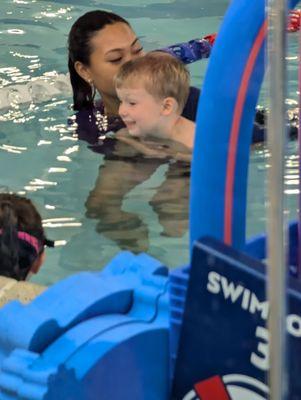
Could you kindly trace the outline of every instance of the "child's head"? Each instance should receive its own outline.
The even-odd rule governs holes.
[[[37,273],[44,259],[44,247],[47,242],[42,225],[41,217],[33,204],[29,199],[13,194],[8,194],[0,193],[0,275],[6,276],[20,280],[25,280],[29,272]]]
[[[115,78],[116,90],[121,102],[119,112],[122,118],[126,124],[130,133],[136,136],[139,136],[144,133],[152,133],[149,131],[158,128],[158,123],[168,116],[180,116],[188,98],[190,78],[189,73],[184,64],[179,60],[166,53],[160,52],[152,52],[144,56],[128,62],[121,67]]]

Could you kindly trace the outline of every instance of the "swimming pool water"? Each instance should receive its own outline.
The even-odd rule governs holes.
[[[99,186],[99,181],[108,165],[104,163],[103,156],[92,152],[84,142],[78,141],[73,131],[66,123],[68,116],[72,115],[70,93],[64,89],[61,94],[51,98],[45,89],[50,88],[57,74],[67,73],[66,43],[68,31],[76,18],[87,11],[98,8],[110,9],[129,19],[147,50],[205,35],[217,31],[228,2],[223,0],[163,0],[153,0],[102,1],[90,0],[88,6],[86,1],[2,0],[0,24],[0,89],[21,83],[25,84],[41,77],[47,82],[36,89],[35,102],[19,107],[13,106],[8,109],[0,109],[0,166],[1,170],[0,191],[9,190],[25,194],[33,200],[40,210],[48,236],[61,242],[59,247],[47,251],[47,261],[35,281],[48,284],[73,272],[85,269],[98,270],[122,248],[145,251],[171,266],[178,266],[188,262],[188,182],[187,171],[165,162],[158,164],[145,160],[135,164],[117,162],[109,169],[111,181],[116,180],[121,170],[131,190],[114,186],[104,195]],[[268,153],[263,147],[252,151],[249,179],[248,208],[248,236],[265,230],[266,212],[266,199],[264,186],[268,164]],[[292,142],[288,145],[286,188],[287,214],[290,219],[296,214],[298,186],[298,161],[296,143]],[[297,103],[297,35],[290,35],[289,91],[292,108]],[[191,66],[193,85],[201,86],[207,62],[201,61]],[[264,90],[261,101],[265,102]],[[210,167],[214,169],[214,159]],[[123,189],[126,195],[120,194]]]

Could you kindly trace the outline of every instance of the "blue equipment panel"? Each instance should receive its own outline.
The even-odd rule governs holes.
[[[159,262],[146,254],[134,255],[128,252],[118,254],[100,273],[83,273],[72,276],[52,286],[28,305],[21,305],[17,300],[0,309],[0,400],[69,400],[133,400],[168,400],[170,388],[169,365],[169,326],[168,269]]]
[[[213,239],[203,239],[194,246],[184,315],[173,387],[173,399],[230,400],[264,400],[268,398],[268,389],[266,379],[269,363],[268,333],[266,327],[269,308],[265,293],[266,277],[264,264]],[[301,290],[300,283],[293,279],[290,283],[288,291],[289,310],[286,320],[287,326],[289,363],[289,400],[295,400],[301,398]]]

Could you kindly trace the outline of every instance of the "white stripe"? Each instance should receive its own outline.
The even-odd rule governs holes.
[[[196,400],[196,394],[194,390],[191,390],[188,394],[187,393],[183,399],[184,400]]]
[[[245,375],[237,374],[228,374],[230,375],[223,376],[222,379],[225,384],[234,383],[244,383],[252,385],[261,390],[262,392],[267,393],[269,392],[268,387],[263,383],[254,378]]]

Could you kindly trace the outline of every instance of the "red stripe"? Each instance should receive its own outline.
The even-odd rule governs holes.
[[[205,380],[195,385],[194,389],[201,400],[231,400],[223,382],[220,376],[215,376],[213,377]]]
[[[225,197],[224,222],[224,242],[228,244],[232,244],[232,220],[233,206],[234,184],[235,171],[237,147],[241,120],[250,78],[253,72],[254,66],[259,52],[262,46],[267,30],[267,21],[265,20],[257,36],[250,53],[242,78],[237,98],[233,115],[233,119],[230,136],[228,157],[227,164],[226,174]]]

